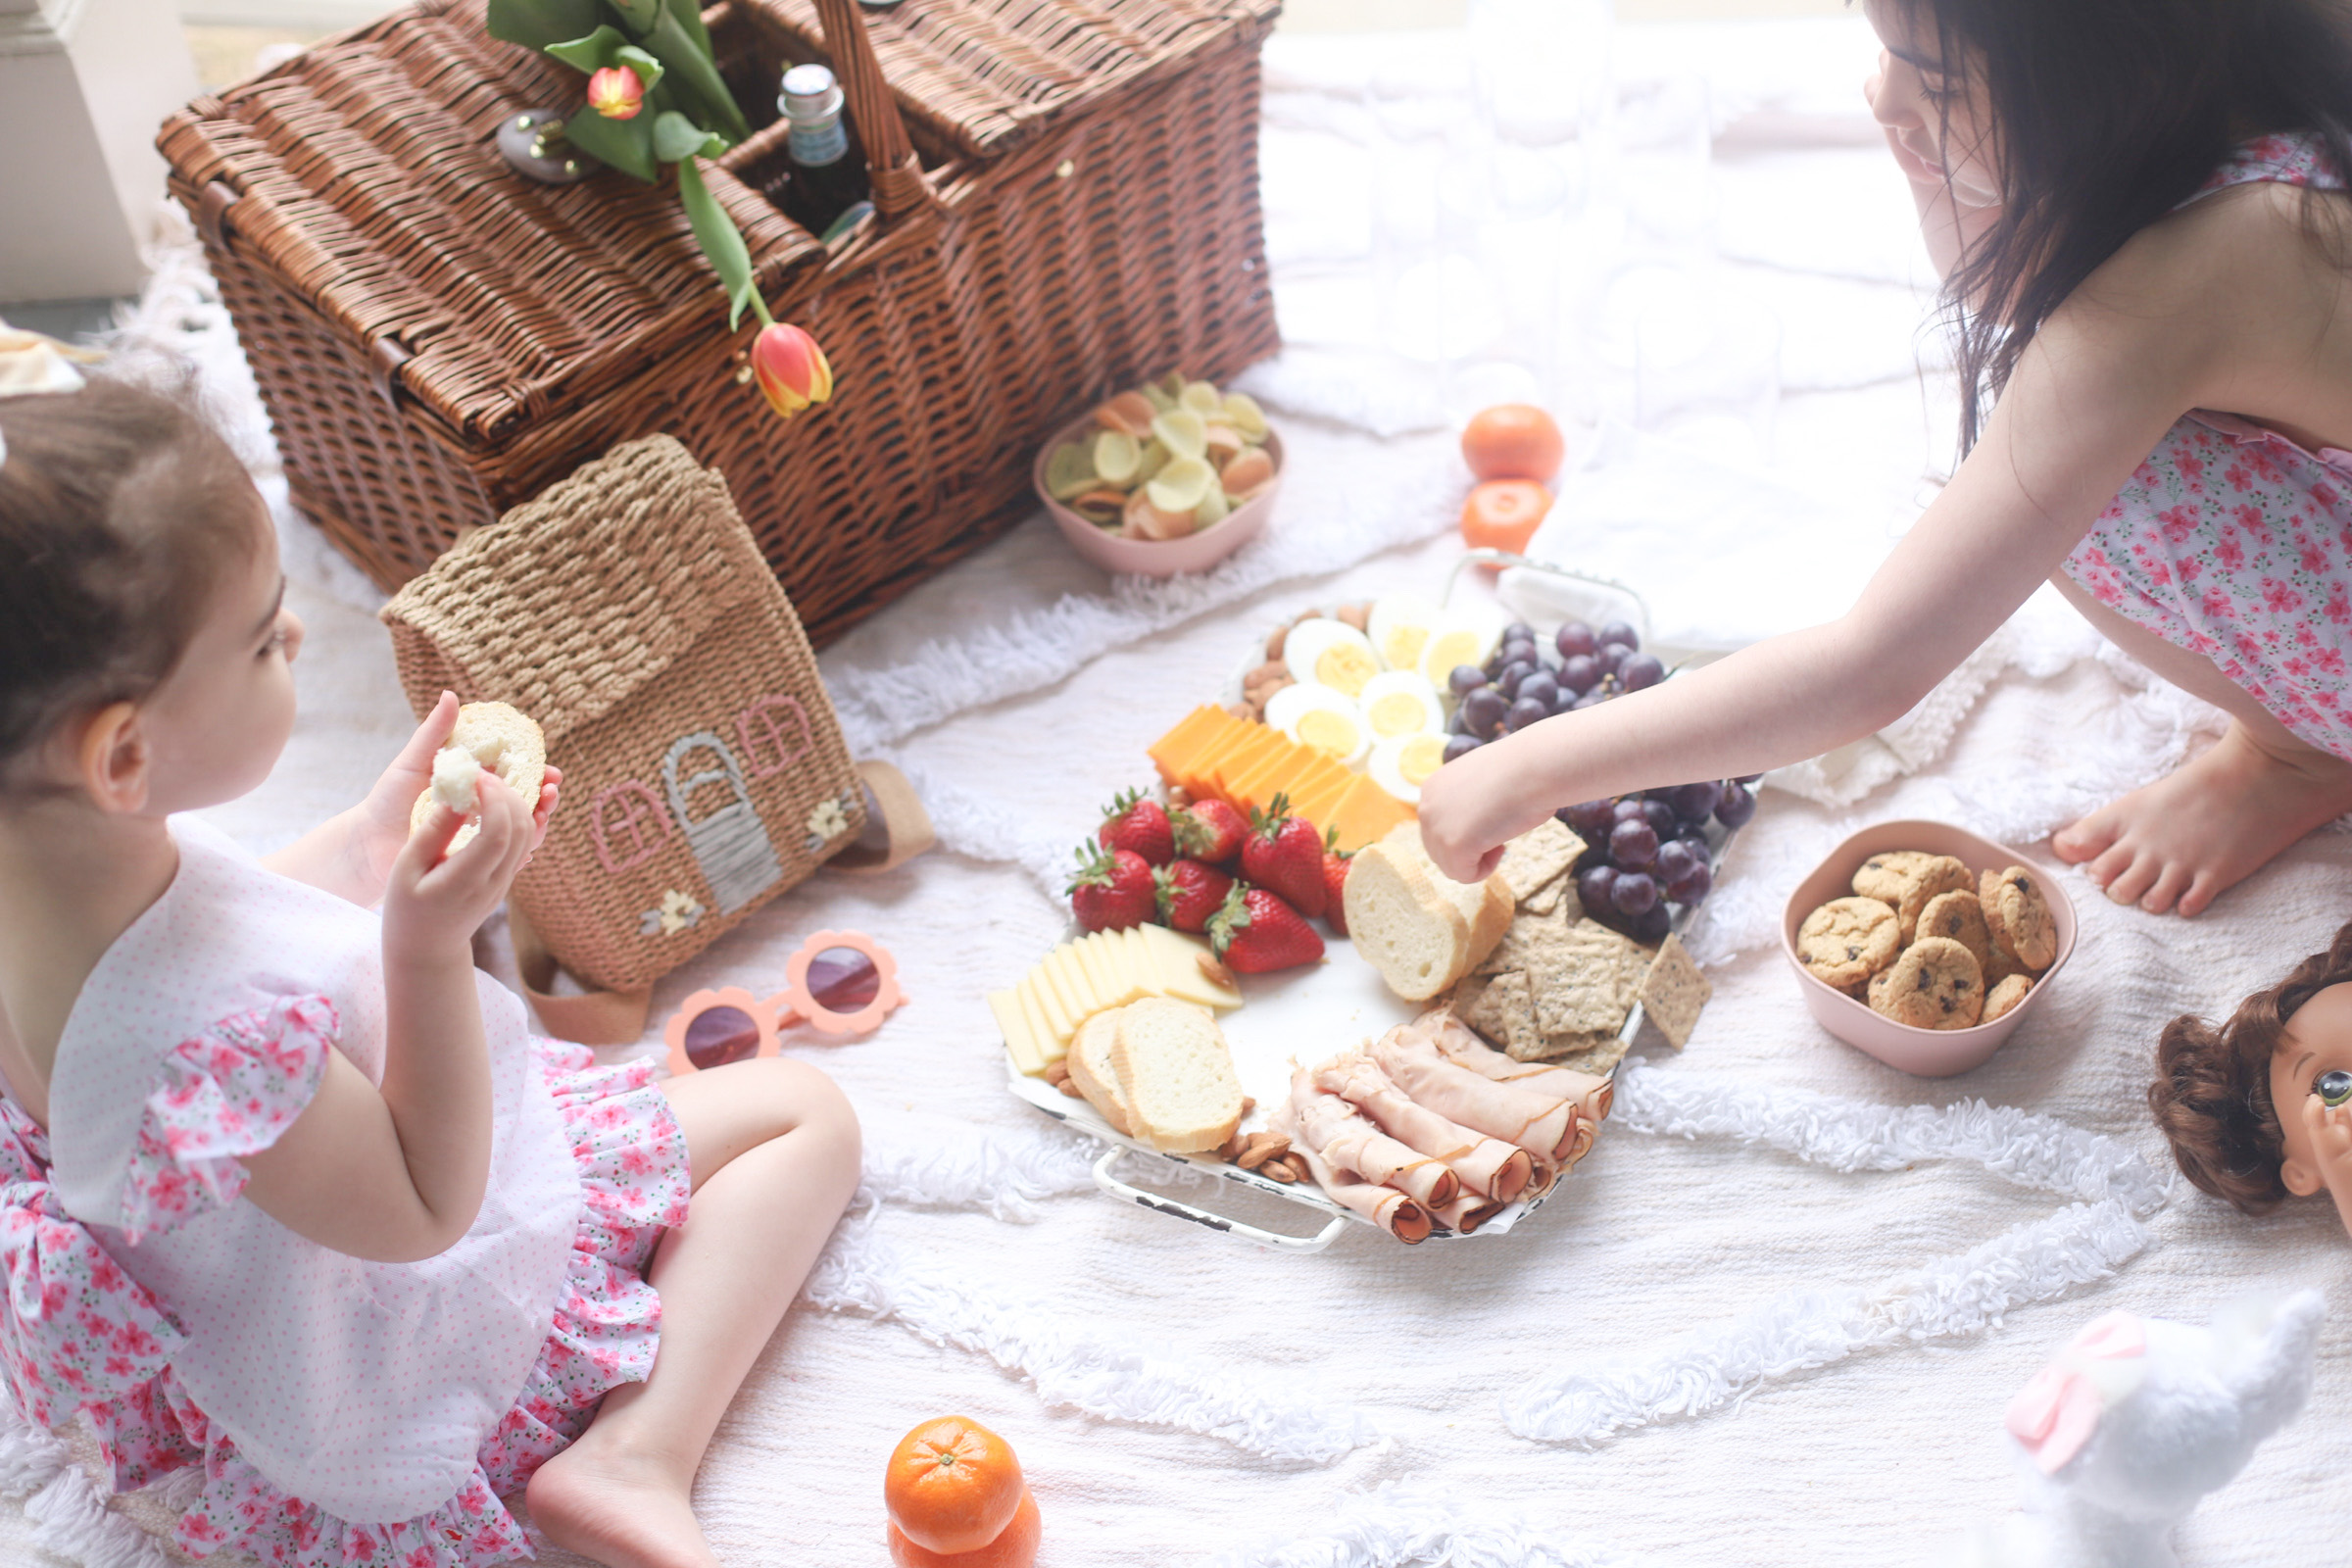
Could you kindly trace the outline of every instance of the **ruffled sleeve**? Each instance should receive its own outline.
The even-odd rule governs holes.
[[[168,1053],[147,1099],[122,1199],[122,1228],[131,1245],[236,1200],[248,1178],[240,1157],[271,1147],[314,1098],[340,1026],[335,1007],[323,995],[286,997],[221,1020]]]

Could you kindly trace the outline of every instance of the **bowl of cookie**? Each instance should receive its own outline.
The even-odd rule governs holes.
[[[1783,946],[1809,1009],[1831,1035],[1899,1069],[1919,1076],[1948,1076],[1973,1069],[1989,1058],[2031,1012],[2071,956],[2077,938],[2076,912],[2056,882],[2014,850],[1946,824],[1904,819],[1878,824],[1848,838],[1795,888],[1784,912]]]

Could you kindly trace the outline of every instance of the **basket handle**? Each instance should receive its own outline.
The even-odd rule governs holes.
[[[1101,1191],[1125,1199],[1145,1208],[1178,1217],[1273,1249],[1297,1252],[1314,1252],[1326,1249],[1349,1223],[1348,1215],[1335,1213],[1318,1234],[1302,1237],[1278,1234],[1122,1183],[1110,1174],[1111,1167],[1128,1151],[1114,1144],[1096,1161],[1091,1173]]]
[[[825,48],[867,155],[873,198],[877,212],[886,220],[939,205],[939,199],[922,172],[895,100],[882,74],[858,0],[815,0]]]

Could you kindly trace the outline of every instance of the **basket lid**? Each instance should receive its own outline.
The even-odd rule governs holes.
[[[936,150],[982,159],[1012,151],[1062,118],[1140,82],[1181,70],[1191,59],[1239,39],[1254,44],[1271,28],[1282,0],[1062,0],[1044,6],[1033,0],[902,0],[886,9],[865,9],[861,16],[882,73],[902,112]],[[802,51],[821,57],[827,53],[815,0],[735,0],[774,23]]]

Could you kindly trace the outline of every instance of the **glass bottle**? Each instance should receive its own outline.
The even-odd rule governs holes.
[[[783,197],[784,212],[811,234],[823,236],[851,206],[868,199],[871,190],[863,153],[844,109],[844,96],[831,71],[820,64],[796,65],[784,73],[778,106],[788,120],[787,154],[792,172]]]

